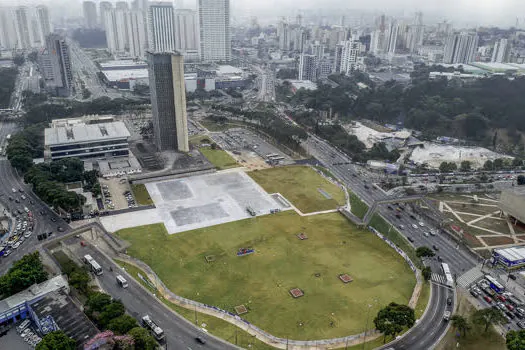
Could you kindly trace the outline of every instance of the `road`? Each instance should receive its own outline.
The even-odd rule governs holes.
[[[430,349],[437,342],[448,326],[447,322],[443,321],[443,315],[445,310],[452,311],[452,306],[447,305],[447,298],[453,298],[453,291],[449,288],[435,284],[432,289],[431,298],[429,304],[429,308],[425,316],[418,321],[417,326],[414,326],[405,336],[382,347],[381,349],[387,349],[391,347],[397,350],[413,350]]]
[[[105,269],[103,275],[96,277],[103,289],[113,297],[121,300],[124,304],[129,313],[138,319],[147,314],[165,331],[168,348],[173,349],[198,349],[202,348],[211,349],[237,349],[237,347],[222,340],[211,336],[201,331],[185,319],[178,315],[172,312],[161,302],[149,292],[142,288],[135,279],[126,275],[129,286],[126,290],[117,285],[116,280],[117,271],[122,270],[118,266],[101,254],[99,250],[89,246],[81,248],[84,254],[90,254]],[[206,345],[201,345],[195,341],[195,336],[200,336],[206,340]],[[111,265],[113,272],[108,271]]]

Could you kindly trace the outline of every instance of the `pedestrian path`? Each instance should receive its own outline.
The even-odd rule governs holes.
[[[481,271],[479,266],[475,266],[457,278],[457,285],[458,285],[464,288],[467,288],[477,280],[484,276],[484,275]]]

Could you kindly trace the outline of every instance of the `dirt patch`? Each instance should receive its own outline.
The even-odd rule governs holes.
[[[464,232],[463,235],[467,243],[470,247],[479,247],[483,246],[481,242],[474,236],[468,233],[469,232]]]
[[[490,246],[494,246],[501,245],[510,244],[514,243],[514,240],[512,238],[503,236],[495,236],[493,237],[482,237],[481,239]]]

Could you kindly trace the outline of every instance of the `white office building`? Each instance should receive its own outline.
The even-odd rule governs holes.
[[[201,59],[206,62],[223,61],[230,61],[231,57],[230,7],[230,0],[198,0],[199,27],[200,29],[200,49]]]
[[[197,12],[189,9],[175,9],[175,39],[176,51],[180,52],[184,57],[184,61],[195,61],[200,59],[199,48],[199,32]]]
[[[174,12],[172,3],[166,2],[151,2],[148,9],[148,36],[149,50],[156,52],[163,52],[174,51],[176,47],[175,41]]]
[[[144,58],[147,45],[146,33],[144,19],[144,13],[139,10],[134,10],[126,12],[126,23],[128,38],[129,51],[130,55],[134,58]]]
[[[27,49],[32,47],[33,41],[32,39],[33,37],[32,29],[30,23],[30,18],[29,9],[24,6],[20,6],[15,9],[15,25],[17,41],[17,48],[22,49]]]
[[[298,73],[298,80],[308,80],[314,82],[317,80],[317,58],[315,55],[307,54],[302,54],[300,57]]]
[[[100,24],[101,28],[106,29],[106,23],[107,19],[106,18],[108,14],[113,8],[113,6],[111,2],[107,1],[103,1],[99,3],[99,4]]]
[[[14,17],[14,13],[13,9],[9,8],[0,8],[0,47],[7,49],[13,49],[17,47],[17,40],[16,27]]]
[[[349,74],[353,71],[358,70],[362,70],[364,67],[364,59],[361,54],[364,50],[364,46],[360,41],[351,40],[343,42],[343,43],[340,73]]]
[[[37,30],[38,35],[38,39],[42,46],[44,45],[46,36],[52,33],[52,27],[51,25],[49,11],[47,7],[43,5],[40,5],[36,7]]]
[[[83,11],[84,23],[85,27],[91,29],[96,28],[98,22],[97,19],[97,11],[95,2],[91,1],[84,1],[83,4]]]

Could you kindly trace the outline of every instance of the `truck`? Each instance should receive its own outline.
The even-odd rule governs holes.
[[[157,341],[162,341],[165,337],[165,335],[162,329],[151,319],[149,315],[146,315],[142,317],[141,322],[143,327],[148,329],[153,335]]]
[[[451,314],[451,312],[447,310],[447,311],[444,312],[443,319],[445,321],[449,321]]]

